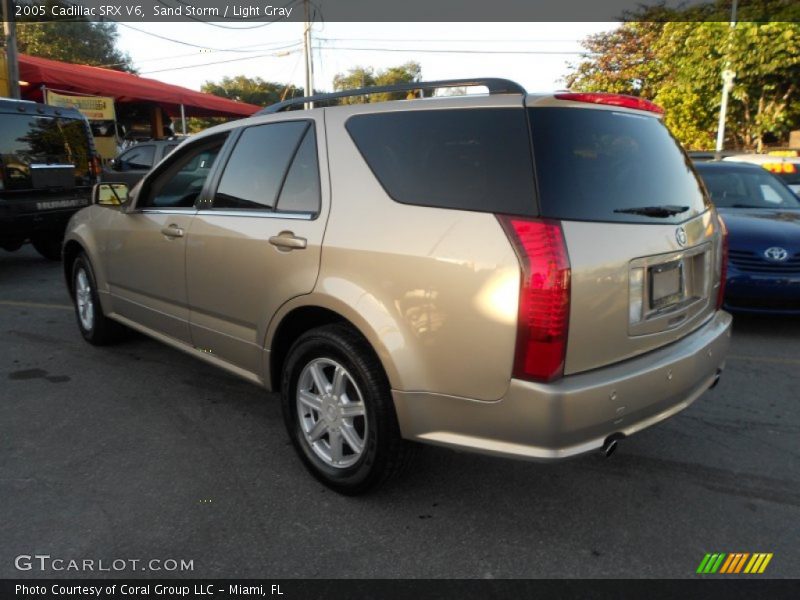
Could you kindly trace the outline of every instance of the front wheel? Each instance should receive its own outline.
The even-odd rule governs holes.
[[[382,483],[399,469],[407,455],[406,444],[401,438],[388,382],[381,365],[368,343],[358,334],[343,325],[331,325],[309,331],[298,338],[290,350],[285,363],[282,381],[282,406],[285,423],[294,446],[306,466],[315,477],[332,489],[346,495],[361,494]]]
[[[85,254],[80,254],[74,261],[72,271],[72,288],[75,311],[78,325],[82,335],[88,342],[94,345],[104,345],[114,342],[122,336],[124,329],[121,325],[107,318],[103,313],[96,287],[96,280],[90,263]]]

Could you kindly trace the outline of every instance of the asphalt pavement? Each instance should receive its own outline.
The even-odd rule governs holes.
[[[107,349],[91,347],[80,338],[58,263],[47,262],[28,247],[13,254],[0,250],[0,577],[96,577],[110,574],[94,571],[17,570],[17,556],[38,554],[68,560],[141,560],[110,576],[448,578],[627,577],[693,577],[706,552],[768,552],[774,555],[763,577],[800,577],[800,318],[736,317],[731,354],[720,384],[679,415],[624,441],[610,460],[595,454],[556,464],[527,463],[422,446],[410,471],[378,492],[365,497],[344,498],[328,490],[305,473],[285,434],[277,399],[261,389],[140,335]],[[168,560],[192,561],[192,571],[164,571]],[[141,571],[140,565],[155,558],[163,571]]]

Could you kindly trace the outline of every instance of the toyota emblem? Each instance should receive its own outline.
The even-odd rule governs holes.
[[[684,227],[678,227],[675,234],[677,242],[681,247],[685,246],[687,242],[687,236]]]
[[[775,262],[782,262],[788,259],[788,252],[784,248],[776,247],[770,247],[764,251],[764,256],[769,260]]]

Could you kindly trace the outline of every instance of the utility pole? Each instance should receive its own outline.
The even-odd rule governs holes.
[[[304,14],[305,18],[304,27],[304,46],[305,68],[305,95],[309,96],[313,95],[313,65],[311,39],[311,25],[310,4],[309,0],[304,0]],[[306,102],[305,109],[313,108],[313,102]]]
[[[13,11],[12,0],[2,0],[2,6],[4,22],[4,29],[9,97],[16,99],[20,99],[19,76],[19,68],[17,50],[15,21]]]
[[[716,144],[716,158],[719,159],[723,150],[725,133],[726,117],[729,93],[732,88],[736,73],[730,69],[730,61],[727,56],[730,51],[730,40],[728,46],[728,52],[726,52],[726,58],[725,67],[721,75],[723,80],[721,102],[718,128]],[[733,0],[732,5],[729,39],[736,24],[737,0]]]

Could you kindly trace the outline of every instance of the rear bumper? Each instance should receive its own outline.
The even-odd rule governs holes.
[[[570,376],[549,385],[513,379],[505,397],[493,403],[428,393],[392,391],[403,438],[489,454],[537,460],[556,460],[600,449],[608,436],[616,434],[629,435],[665,419],[687,407],[713,384],[724,363],[730,342],[732,316],[720,310],[698,330],[675,343],[642,356],[608,367]]]
[[[52,231],[62,234],[70,218],[79,210],[90,203],[87,199],[69,199],[76,205],[62,208],[44,208],[36,211],[35,203],[29,202],[25,203],[19,202],[15,203],[0,201],[0,238],[26,238],[35,233],[45,231]]]

